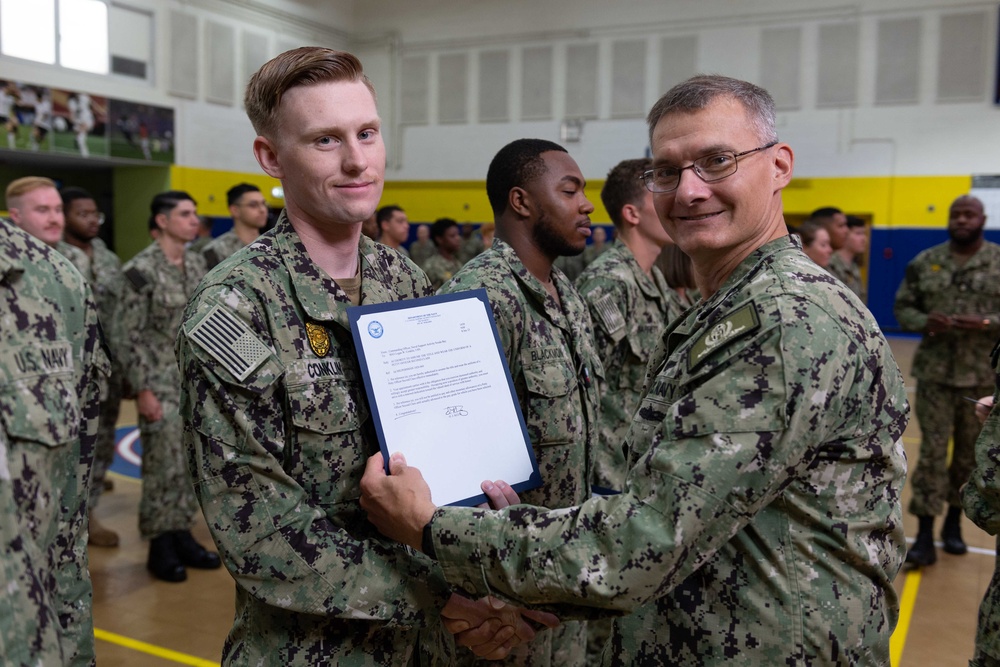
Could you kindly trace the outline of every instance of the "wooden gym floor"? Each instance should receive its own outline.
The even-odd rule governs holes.
[[[137,534],[137,511],[141,482],[113,472],[114,490],[103,495],[96,516],[120,534],[122,544],[116,548],[92,548],[90,556],[93,581],[97,660],[100,667],[190,665],[201,667],[219,664],[222,646],[233,617],[234,584],[225,569],[206,571],[190,570],[186,583],[172,584],[154,581],[145,568],[147,546]],[[971,552],[958,558],[939,551],[938,563],[927,569],[901,572],[895,583],[902,599],[902,611],[892,646],[893,667],[964,667],[972,655],[978,606],[991,578],[995,560],[995,540],[965,519],[962,530]],[[890,342],[906,378],[912,400],[912,384],[909,374],[916,339],[892,338]],[[919,444],[919,427],[913,418],[904,436],[911,470],[916,460]],[[122,413],[122,425],[135,424],[134,405],[125,404]],[[193,532],[201,542],[211,544],[207,528],[202,520]],[[906,527],[909,540],[916,534],[916,519],[906,514]],[[908,484],[903,497],[905,507],[910,497]],[[934,530],[939,534],[940,519]]]

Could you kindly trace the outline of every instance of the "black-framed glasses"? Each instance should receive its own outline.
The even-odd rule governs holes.
[[[667,166],[645,171],[640,177],[648,190],[654,193],[666,193],[674,191],[678,188],[683,171],[690,169],[702,180],[709,183],[718,181],[726,178],[737,172],[739,158],[774,146],[779,142],[775,141],[762,146],[738,153],[730,151],[725,151],[704,156],[697,159],[690,165],[680,168]]]

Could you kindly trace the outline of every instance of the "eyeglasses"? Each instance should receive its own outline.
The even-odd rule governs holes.
[[[103,225],[105,221],[105,214],[97,211],[88,211],[80,214],[80,217],[87,219],[90,218],[96,218],[98,222],[98,225]]]
[[[256,209],[267,209],[268,207],[267,203],[263,201],[253,201],[239,204],[239,206],[244,207]]]
[[[678,188],[683,171],[690,169],[703,181],[709,183],[719,181],[736,173],[738,168],[738,158],[775,146],[779,142],[775,141],[753,149],[738,153],[726,151],[705,156],[697,159],[689,166],[680,168],[674,167],[661,167],[644,172],[640,177],[648,190],[654,193],[665,193],[672,192]]]

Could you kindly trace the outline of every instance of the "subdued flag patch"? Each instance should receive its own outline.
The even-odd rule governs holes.
[[[270,351],[243,322],[217,304],[203,320],[196,325],[187,335],[214,358],[239,381],[243,380],[269,356]]]
[[[605,294],[593,302],[595,310],[608,334],[612,335],[625,327],[625,319],[613,297],[611,294]]]

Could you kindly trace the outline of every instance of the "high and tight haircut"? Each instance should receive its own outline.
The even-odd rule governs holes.
[[[149,221],[149,228],[154,229],[158,227],[155,220],[157,215],[162,214],[169,214],[181,201],[190,201],[196,205],[196,202],[192,196],[186,192],[177,190],[179,191],[168,191],[157,194],[152,200],[150,207],[151,213]]]
[[[765,89],[749,82],[720,75],[710,74],[708,75],[697,75],[675,86],[665,93],[654,105],[647,116],[650,143],[652,143],[653,133],[659,121],[665,116],[676,113],[691,113],[705,109],[718,98],[728,98],[739,102],[746,112],[749,122],[762,145],[779,141],[775,128],[775,112],[773,98]]]
[[[453,227],[458,227],[458,223],[454,219],[448,218],[440,218],[433,223],[430,228],[430,238],[436,247],[438,244],[438,239],[443,237],[448,230]]]
[[[52,180],[46,177],[29,176],[16,179],[8,184],[5,194],[6,208],[17,208],[19,204],[19,199],[24,195],[34,190],[47,187],[57,189],[56,183]]]
[[[566,149],[553,142],[540,139],[518,139],[504,146],[495,156],[489,165],[486,182],[487,193],[490,204],[495,216],[502,215],[507,208],[509,193],[515,187],[523,187],[545,173],[546,166],[541,156],[544,153],[553,151],[567,153]]]
[[[291,88],[329,82],[349,82],[358,81],[364,83],[377,102],[374,86],[364,73],[360,61],[352,54],[322,47],[308,46],[284,52],[266,63],[251,77],[244,94],[244,104],[247,114],[256,133],[269,138],[273,137],[278,125],[278,111],[283,95]]]
[[[64,210],[69,210],[73,202],[77,200],[93,200],[96,204],[96,200],[86,189],[76,186],[68,186],[58,190],[62,201]]]
[[[832,219],[835,216],[843,213],[840,208],[829,206],[831,207],[824,207],[814,210],[810,215],[808,219],[814,221],[824,221]]]
[[[621,212],[623,207],[628,204],[639,205],[645,197],[646,189],[641,177],[644,172],[652,168],[652,160],[648,158],[623,160],[610,170],[601,191],[601,199],[616,229],[621,229],[624,223]]]
[[[376,223],[381,231],[382,224],[389,221],[396,212],[405,212],[402,208],[397,205],[387,205],[378,209],[376,213]]]
[[[260,192],[260,188],[255,185],[247,183],[241,183],[234,186],[227,191],[227,206],[232,206],[238,203],[238,202],[243,195],[249,192]]]

